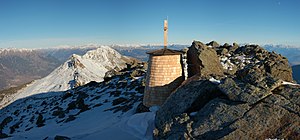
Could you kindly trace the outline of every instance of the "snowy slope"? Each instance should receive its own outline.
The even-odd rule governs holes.
[[[135,114],[135,110],[138,104],[141,103],[143,94],[141,94],[143,90],[142,81],[146,70],[140,64],[140,66],[122,71],[119,75],[111,77],[112,79],[100,83],[92,82],[86,85],[75,88],[67,91],[47,93],[34,95],[26,98],[20,99],[6,107],[0,110],[0,138],[10,136],[6,139],[53,139],[59,136],[64,136],[73,139],[129,139],[133,140],[138,139],[151,139],[154,125],[153,121],[155,117],[155,112],[150,112]]]
[[[123,69],[126,65],[125,63],[130,61],[130,59],[123,56],[113,49],[109,47],[105,46],[101,46],[95,50],[88,51],[85,55],[81,56],[73,54],[65,63],[60,66],[47,76],[41,79],[35,81],[30,84],[25,88],[12,95],[5,98],[3,100],[0,104],[0,108],[1,108],[10,103],[18,99],[26,97],[34,94],[47,92],[54,91],[62,91],[74,88],[74,87],[85,84],[91,81],[95,81],[99,82],[102,81],[104,76],[106,72],[112,69]]]

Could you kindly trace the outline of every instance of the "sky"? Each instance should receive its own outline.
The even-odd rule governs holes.
[[[163,20],[168,18],[169,24],[169,44],[191,44],[193,40],[198,40],[206,43],[213,40],[222,43],[228,42],[264,44],[283,44],[287,45],[300,46],[300,0],[0,0],[0,48],[34,48],[53,47],[61,45],[80,45],[93,43],[106,45],[115,44],[163,44]]]

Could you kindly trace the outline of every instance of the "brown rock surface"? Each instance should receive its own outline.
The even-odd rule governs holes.
[[[188,69],[189,77],[190,77],[196,74],[200,74],[202,76],[200,77],[217,76],[222,76],[223,74],[223,69],[221,64],[220,63],[219,58],[215,50],[206,46],[206,45],[200,42],[196,41],[195,40],[190,48],[189,46],[189,49],[187,53],[188,57],[187,56]]]

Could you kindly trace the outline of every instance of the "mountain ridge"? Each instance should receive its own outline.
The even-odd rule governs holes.
[[[39,93],[52,92],[68,90],[78,86],[83,85],[91,81],[96,81],[98,82],[103,81],[106,72],[113,69],[119,70],[125,68],[127,63],[131,63],[132,59],[127,57],[123,56],[116,51],[107,46],[103,46],[94,50],[88,51],[85,55],[81,56],[74,54],[64,63],[57,68],[47,76],[41,79],[35,81],[25,87],[16,93],[4,97],[1,102],[0,107],[1,108],[15,100]]]

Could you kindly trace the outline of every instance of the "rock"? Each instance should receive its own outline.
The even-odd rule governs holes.
[[[225,48],[220,48],[217,52],[218,55],[224,55],[228,53],[228,50]]]
[[[64,113],[63,108],[59,107],[58,106],[57,110],[53,111],[52,116],[58,116],[58,118],[64,118],[65,116],[65,111]]]
[[[10,137],[10,136],[2,132],[0,132],[0,139],[2,139]]]
[[[247,103],[251,105],[256,103],[271,94],[271,91],[278,87],[283,82],[280,80],[276,80],[270,77],[261,77],[263,78],[259,80],[261,81],[256,81],[253,83],[248,83],[241,81],[237,79],[226,78],[218,87],[231,101],[238,102]]]
[[[226,127],[235,121],[239,118],[243,117],[244,114],[249,110],[250,106],[246,104],[239,104],[223,99],[217,98],[212,100],[201,110],[199,110],[195,116],[195,123],[193,123],[194,130],[191,135],[195,138],[198,139],[218,139],[225,135],[231,131],[231,129],[227,129]],[[215,131],[217,130],[223,130],[221,131]]]
[[[45,119],[44,119],[42,114],[39,114],[36,122],[37,127],[41,127],[45,125],[44,122],[45,124]]]
[[[279,139],[300,139],[300,128],[299,130],[300,122],[300,115],[299,111],[300,111],[299,105],[300,101],[300,88],[295,86],[282,86],[273,91],[274,92],[270,96],[254,106],[241,118],[231,125],[230,127],[235,130],[223,138],[228,139],[234,138],[237,136],[244,136],[253,139],[273,138],[275,137]]]
[[[232,46],[227,43],[226,43],[222,46],[220,47],[223,48],[224,48],[228,49]]]
[[[130,74],[132,78],[137,77],[143,76],[145,73],[144,71],[138,69],[134,69],[136,70],[133,70],[131,74]]]
[[[199,74],[203,77],[216,76],[222,76],[223,74],[223,70],[222,65],[221,65],[217,54],[215,50],[206,46],[206,45],[200,42],[196,41],[195,40],[190,48],[189,46],[189,49],[187,53],[188,57],[187,56],[188,70],[189,77],[193,76],[194,75]]]
[[[84,97],[79,97],[79,95],[76,101],[73,101],[69,103],[67,109],[65,109],[69,111],[70,110],[76,109],[80,109],[80,113],[86,111],[90,109],[89,106],[84,103]],[[84,95],[83,93],[82,95]]]
[[[65,93],[62,97],[62,101],[68,98],[73,96],[73,94],[69,92],[65,92]]]
[[[166,108],[166,106],[170,106],[170,103],[173,103],[169,97],[167,101],[157,113],[155,121],[156,128],[153,135],[158,139],[227,139],[237,139],[235,138],[244,139],[244,138],[251,139],[264,139],[268,138],[291,139],[300,139],[300,131],[299,127],[300,123],[300,90],[299,86],[293,86],[290,85],[286,86],[280,86],[275,89],[267,96],[255,102],[254,104],[245,99],[245,102],[241,102],[231,97],[226,98],[223,96],[218,96],[206,101],[203,106],[196,109],[190,114],[185,107],[190,104],[191,101],[202,102],[202,100],[192,98],[193,92],[188,92],[187,86],[185,89],[185,94],[184,100],[177,99],[174,107],[175,109]],[[209,91],[204,90],[202,94],[214,94]],[[177,104],[183,104],[187,102],[182,108],[176,105]],[[204,85],[198,86],[200,90],[205,87]],[[172,96],[178,97],[175,92]],[[182,86],[179,90],[184,90]]]
[[[168,128],[168,123],[172,121],[176,116],[180,116],[183,113],[190,113],[198,110],[201,108],[208,102],[212,99],[221,96],[220,91],[216,88],[217,86],[209,81],[203,80],[205,81],[191,81],[177,89],[166,101],[161,107],[158,111],[155,120],[155,124],[159,129],[159,131],[163,131],[167,126]]]
[[[136,112],[137,113],[150,112],[149,108],[144,105],[142,104],[144,103],[140,103],[137,107]]]
[[[210,46],[211,46],[215,48],[217,47],[221,47],[220,46],[216,41],[212,41],[207,44],[205,45]]]
[[[128,101],[128,99],[123,97],[119,97],[121,98],[114,99],[112,103],[113,106],[118,105],[124,102]]]
[[[106,82],[110,80],[110,78],[111,80],[113,76],[117,75],[118,72],[114,69],[112,69],[110,70],[105,73],[104,80]]]
[[[5,126],[13,120],[14,119],[10,116],[7,117],[1,122],[0,127],[0,131],[2,131]]]
[[[188,54],[189,72],[191,77],[184,81],[181,86],[176,89],[157,112],[155,120],[155,124],[154,135],[155,139],[265,139],[269,138],[288,139],[300,139],[300,86],[294,85],[282,85],[283,81],[293,82],[291,69],[286,58],[273,52],[269,52],[257,45],[247,45],[240,47],[235,43],[231,46],[227,44],[212,49],[200,42],[195,41],[189,49]],[[219,75],[214,66],[209,65],[212,63],[223,65],[226,77],[221,75],[216,79],[222,79],[219,84],[212,84],[207,79],[214,75]],[[210,43],[206,45],[211,45],[214,43]],[[218,58],[218,60],[213,59]]]
[[[287,59],[283,57],[280,55],[273,53],[271,53],[268,60],[267,59],[264,63],[267,72],[269,72],[272,76],[282,80],[291,82],[293,81],[292,74],[292,69],[289,64]]]
[[[229,49],[229,52],[233,52],[240,47],[239,46],[237,43],[233,43],[233,46],[229,47],[228,51]]]
[[[54,138],[54,140],[71,140],[71,138],[64,136],[56,135]]]
[[[90,109],[89,106],[84,103],[84,99],[83,98],[79,98],[81,99],[77,100],[77,106],[79,110],[80,108],[80,112],[82,112],[86,111]]]
[[[90,82],[84,85],[84,87],[96,87],[100,84],[98,82],[94,81],[90,81]]]
[[[239,47],[234,53],[230,53],[235,57],[239,57],[243,58],[243,62],[239,62],[239,60],[233,60],[234,62],[238,62],[237,66],[239,72],[237,73],[248,71],[252,68],[252,71],[259,71],[260,75],[265,75],[263,76],[270,74],[272,78],[279,79],[286,81],[293,82],[292,73],[292,69],[289,64],[287,59],[284,57],[280,55],[273,52],[269,52],[257,45],[246,45],[241,47]],[[245,73],[244,76],[246,75]]]

